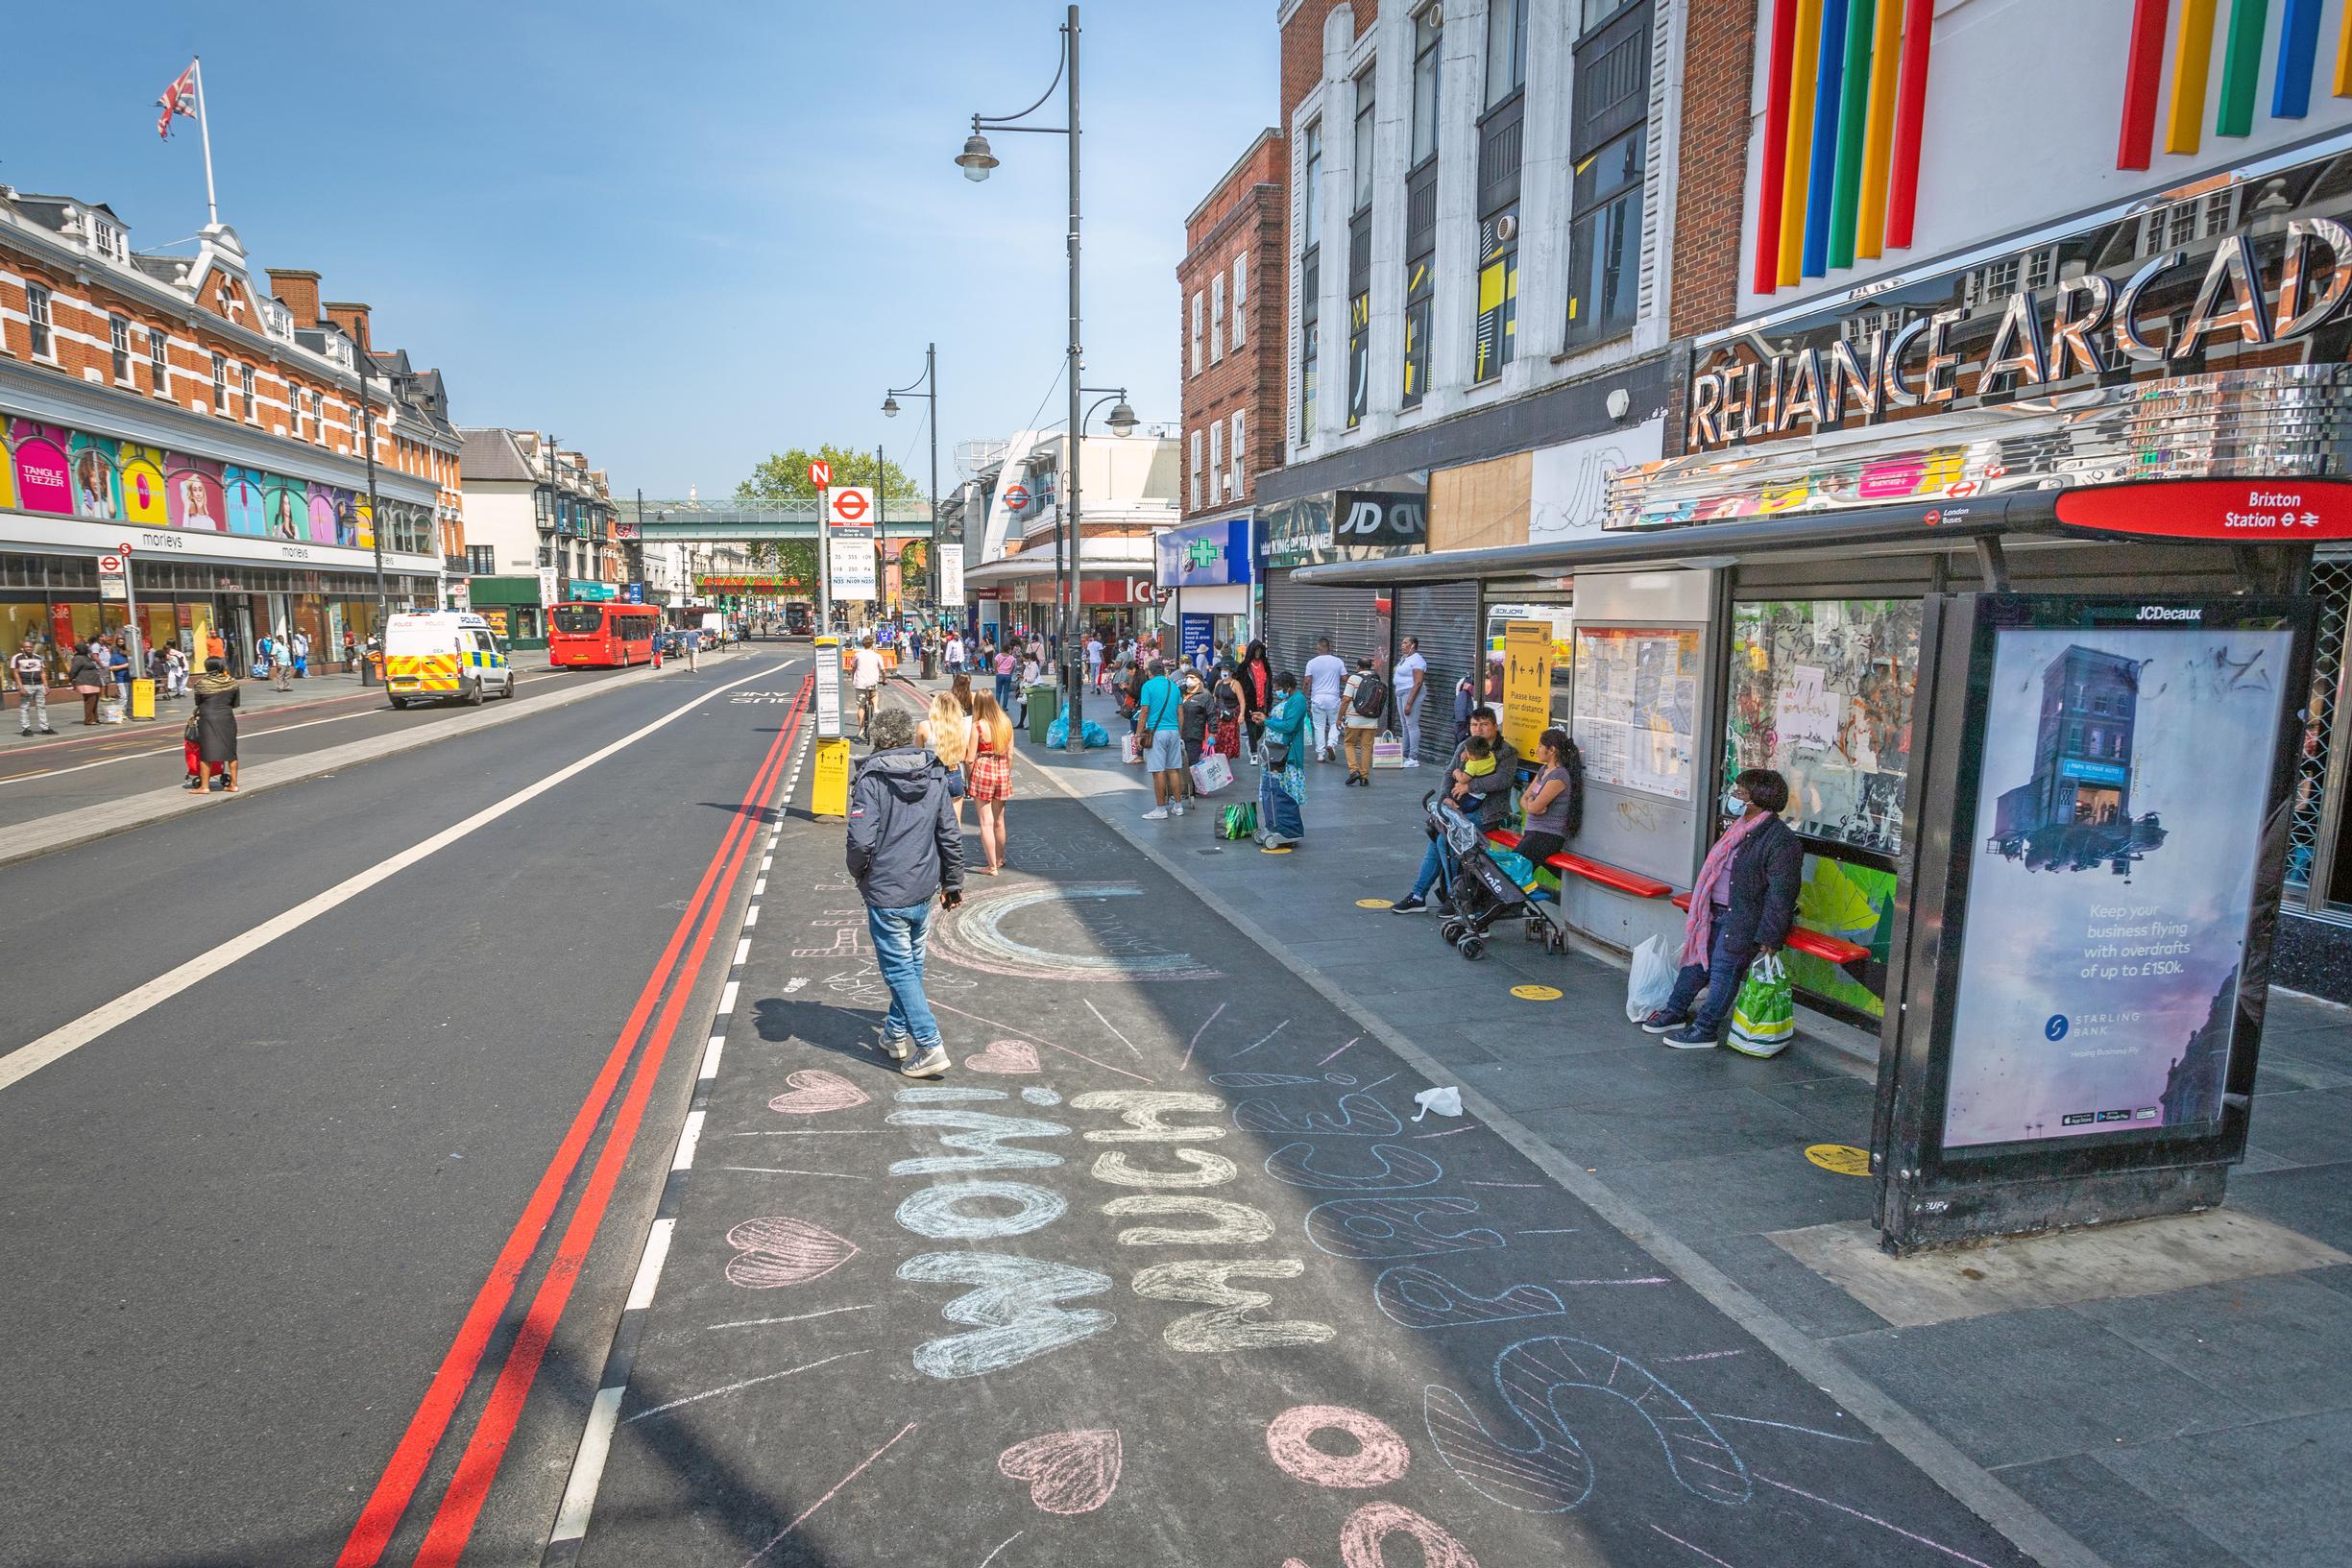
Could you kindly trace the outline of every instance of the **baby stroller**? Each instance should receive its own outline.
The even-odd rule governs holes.
[[[1440,905],[1446,912],[1439,927],[1442,937],[1466,958],[1474,961],[1484,957],[1492,926],[1501,919],[1525,916],[1530,912],[1528,896],[1491,857],[1483,832],[1475,821],[1432,790],[1423,799],[1427,833],[1444,843],[1438,892]]]

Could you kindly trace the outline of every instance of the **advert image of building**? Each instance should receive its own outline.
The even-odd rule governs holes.
[[[2051,661],[2043,673],[2033,778],[2000,796],[1989,851],[2025,863],[2027,869],[2086,870],[2105,860],[2116,875],[2128,876],[2131,863],[2163,843],[2166,833],[2155,812],[2136,818],[2129,811],[2141,661],[2073,644]]]

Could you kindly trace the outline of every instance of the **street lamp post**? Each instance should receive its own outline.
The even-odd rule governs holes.
[[[974,182],[985,181],[997,162],[982,129],[1065,135],[1068,149],[1068,224],[1067,236],[1068,341],[1065,375],[1070,453],[1066,504],[1072,519],[1079,513],[1081,426],[1079,404],[1082,363],[1080,296],[1080,241],[1079,6],[1071,4],[1061,30],[1062,47],[1055,82],[1030,107],[1010,116],[972,116],[972,133],[955,161]],[[1062,676],[1069,705],[1068,749],[1082,750],[1082,679],[1073,678],[1073,667],[1082,673],[1082,661],[1076,665],[1077,594],[1058,608]],[[1045,103],[1056,84],[1066,84],[1066,126],[1058,128],[1017,124]]]
[[[907,387],[888,389],[881,411],[887,417],[895,417],[899,411],[897,395],[921,396],[929,402],[930,456],[931,557],[928,566],[934,612],[941,608],[939,596],[941,578],[938,565],[940,544],[938,515],[937,454],[938,417],[936,403],[935,343],[927,344],[925,372],[917,381]],[[931,674],[927,658],[926,675]]]
[[[369,501],[369,515],[378,614],[376,634],[380,651],[388,646],[388,591],[383,561],[383,522],[377,492],[374,448],[372,398],[370,393],[370,355],[365,346],[355,345],[360,386],[362,443]]]

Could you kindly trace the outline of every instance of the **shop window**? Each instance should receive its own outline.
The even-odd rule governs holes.
[[[52,317],[52,291],[44,285],[28,280],[26,285],[27,313],[31,351],[33,358],[55,361]]]
[[[1519,277],[1516,204],[1481,223],[1473,371],[1473,382],[1483,382],[1495,377],[1515,354],[1515,318]]]

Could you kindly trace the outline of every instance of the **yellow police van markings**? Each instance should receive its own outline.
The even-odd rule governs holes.
[[[1510,994],[1515,998],[1528,1001],[1548,1001],[1561,999],[1564,993],[1560,989],[1546,985],[1529,983],[1512,987]]]
[[[1839,1144],[1817,1144],[1806,1147],[1804,1152],[1809,1162],[1826,1170],[1842,1175],[1864,1176],[1870,1172],[1868,1150],[1852,1146]]]
[[[1394,901],[1381,898],[1367,898],[1356,901],[1356,906],[1368,909],[1386,909],[1394,906]]]

